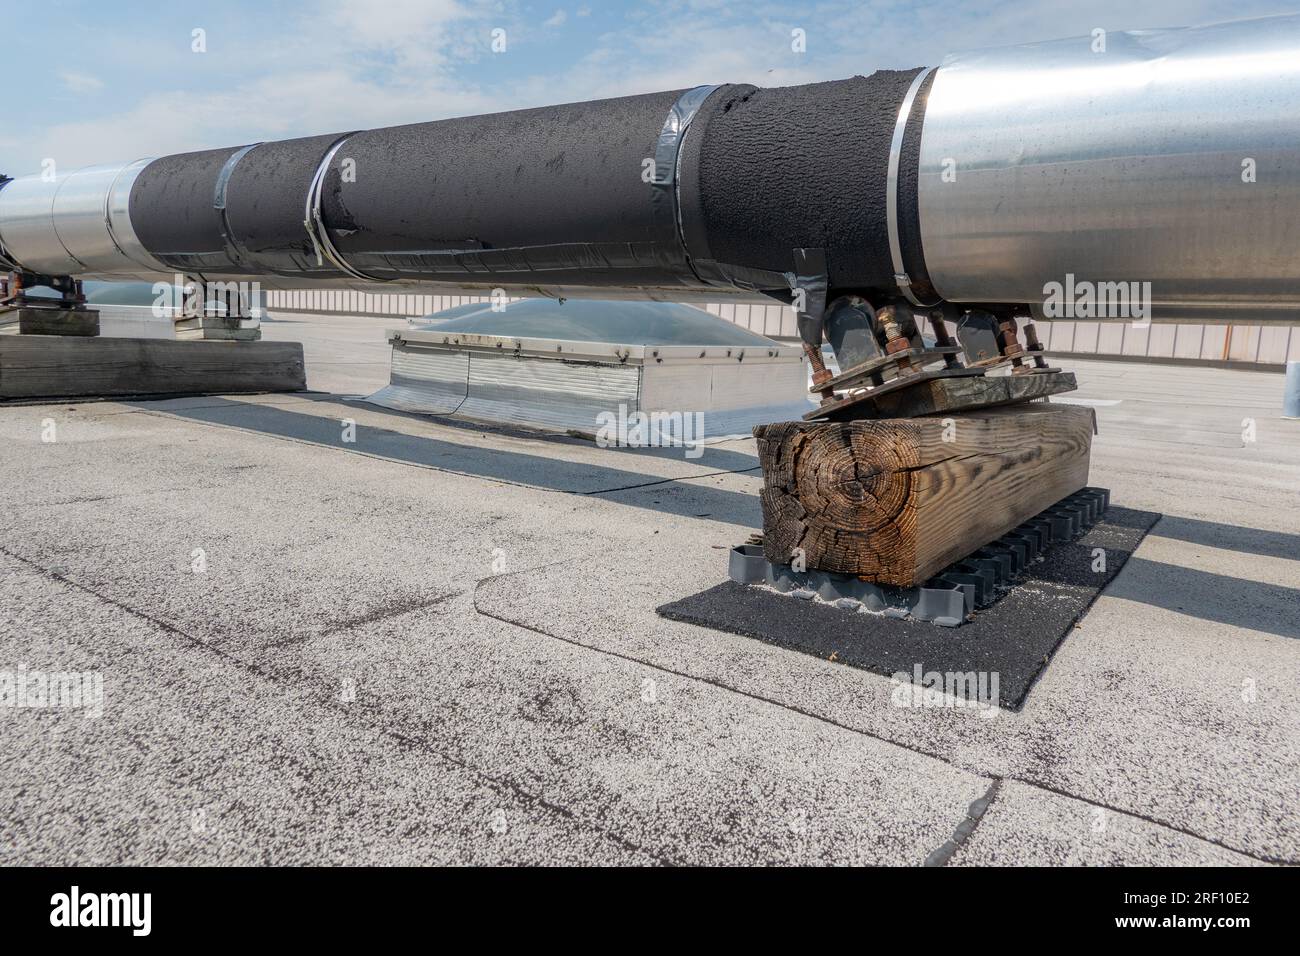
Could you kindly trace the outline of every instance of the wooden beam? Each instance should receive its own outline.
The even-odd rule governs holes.
[[[801,549],[806,568],[854,575],[876,583],[903,586],[921,584],[949,564],[965,556],[1087,484],[1093,421],[1091,408],[1037,403],[939,416],[842,422],[785,422],[754,428],[763,475],[764,551],[773,563],[792,563]]]
[[[100,334],[100,315],[97,310],[87,309],[63,309],[47,307],[30,307],[22,306],[16,309],[20,335],[40,335],[94,337]]]
[[[295,391],[306,388],[302,344],[291,342],[229,342],[156,339],[22,335],[0,335],[0,398],[110,397],[132,395],[210,394]]]

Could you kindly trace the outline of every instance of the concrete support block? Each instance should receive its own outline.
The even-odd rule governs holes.
[[[176,338],[224,341],[259,341],[261,337],[260,323],[256,319],[210,315],[212,316],[192,317],[176,320]]]
[[[88,337],[98,336],[100,331],[99,312],[95,310],[83,309],[66,309],[23,306],[17,310],[19,331],[20,335],[51,335]]]
[[[302,344],[289,342],[195,342],[154,339],[19,335],[0,337],[0,399],[30,400],[69,397],[104,397],[134,395],[180,395],[294,391],[306,388]]]

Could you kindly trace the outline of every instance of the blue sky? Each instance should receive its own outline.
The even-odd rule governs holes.
[[[4,23],[23,25],[6,43],[6,122],[0,130],[0,173],[36,172],[49,157],[61,168],[263,140],[729,81],[784,85],[934,63],[956,50],[1088,34],[1094,27],[1113,29],[1176,26],[1299,11],[1300,0],[1163,0],[1081,3],[1050,0],[995,2],[984,0],[722,2],[715,0],[636,2],[493,0],[321,0],[311,3],[259,0],[160,3],[3,0]],[[806,32],[806,53],[791,50],[791,30]],[[492,52],[493,30],[505,30],[505,52]],[[202,30],[207,52],[193,52],[195,30]]]

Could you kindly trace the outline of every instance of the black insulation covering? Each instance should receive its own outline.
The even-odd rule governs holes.
[[[186,274],[244,272],[230,258],[220,216],[214,205],[217,181],[227,161],[239,147],[171,155],[154,160],[141,171],[132,188],[129,204],[131,223],[139,240],[159,261]]]
[[[351,266],[373,277],[469,278],[473,281],[507,284],[641,285],[695,284],[671,215],[656,214],[663,190],[643,178],[645,160],[654,157],[657,138],[681,90],[447,120],[361,132],[350,138],[332,161],[325,182],[323,214],[333,242]],[[355,182],[344,181],[341,170],[347,158],[355,162]]]
[[[825,248],[831,287],[839,289],[894,289],[886,216],[887,173],[890,147],[901,103],[918,70],[878,71],[870,76],[801,86],[753,90],[710,116],[699,152],[700,212],[714,258],[774,271],[790,269],[792,248]]]
[[[743,276],[754,287],[789,296],[788,278],[798,270],[795,250],[824,250],[830,289],[895,293],[886,224],[887,158],[900,105],[918,69],[795,87],[720,86],[705,98],[682,141],[676,185],[655,185],[645,170],[680,90],[255,145],[228,167],[236,148],[184,154],[156,159],[141,172],[131,194],[131,220],[144,247],[169,266],[191,273],[265,274],[325,278],[344,274],[326,258],[321,265],[302,219],[313,176],[334,143],[342,141],[325,174],[321,210],[329,239],[350,267],[369,277],[524,287],[550,286],[693,287]],[[925,279],[914,200],[921,108],[908,125],[899,195],[905,260],[916,279]]]
[[[260,144],[242,158],[234,168],[226,187],[226,214],[241,260],[261,271],[284,275],[318,278],[339,277],[345,275],[322,256],[322,264],[317,264],[316,250],[304,226],[306,197],[316,171],[331,146],[340,138],[340,133]]]
[[[681,146],[679,162],[678,198],[680,210],[682,239],[692,260],[716,261],[710,244],[706,220],[703,209],[703,189],[701,166],[702,143],[710,140],[710,127],[714,116],[724,116],[754,95],[759,89],[746,83],[719,88],[706,102],[693,121]],[[792,262],[783,267],[788,269],[794,266]]]

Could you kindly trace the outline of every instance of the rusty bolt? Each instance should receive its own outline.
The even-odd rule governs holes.
[[[936,343],[940,347],[951,347],[952,341],[941,312],[930,313],[930,320]],[[944,359],[946,369],[955,369],[960,367],[960,363],[955,354],[945,354]]]
[[[1046,368],[1047,364],[1043,354],[1043,348],[1040,341],[1037,336],[1036,327],[1031,321],[1024,326],[1024,333],[1029,352],[1033,355],[1036,368]]]
[[[804,351],[808,358],[812,372],[812,380],[814,387],[819,386],[833,378],[832,373],[825,367],[820,348],[805,342],[803,346]],[[820,393],[824,403],[834,399],[834,389],[821,389]]]
[[[886,339],[886,345],[885,350],[887,354],[897,354],[911,349],[911,343],[903,333],[896,307],[888,304],[877,312],[877,320],[883,329]],[[902,355],[897,361],[898,371],[900,375],[912,373],[913,367],[911,359]]]
[[[1013,316],[1000,321],[999,326],[998,340],[1002,356],[1012,358],[1013,374],[1021,374],[1030,370],[1024,365],[1021,356],[1024,351],[1019,341],[1016,321]]]

